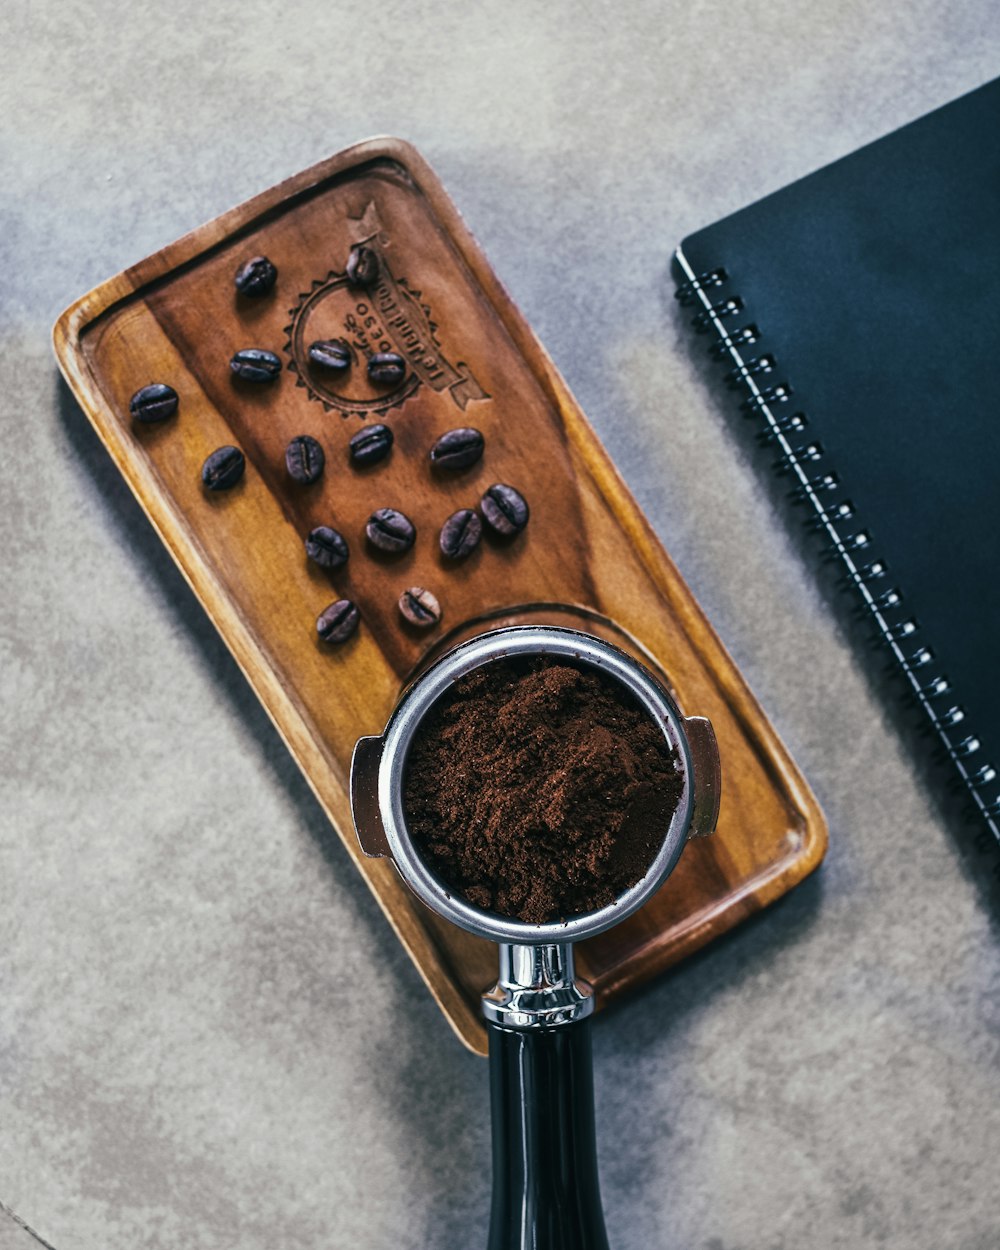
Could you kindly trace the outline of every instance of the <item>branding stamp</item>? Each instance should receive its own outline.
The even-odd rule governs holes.
[[[297,386],[306,387],[310,398],[345,415],[381,414],[402,404],[423,385],[448,395],[463,412],[470,402],[489,398],[464,362],[451,363],[443,352],[429,306],[422,302],[421,292],[411,290],[405,278],[394,276],[387,260],[373,205],[369,205],[358,224],[376,228],[361,239],[378,257],[378,280],[362,290],[349,284],[345,273],[335,270],[315,281],[290,312],[291,322],[285,329],[289,367],[297,376]],[[310,364],[308,353],[311,342],[343,338],[351,352],[351,365],[342,372],[325,371]],[[403,380],[389,389],[368,378],[367,361],[370,354],[397,352],[407,364]]]

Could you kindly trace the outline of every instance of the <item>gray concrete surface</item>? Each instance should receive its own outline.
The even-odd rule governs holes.
[[[830,820],[831,850],[824,870],[785,901],[597,1023],[594,1044],[606,1216],[616,1250],[674,1246],[698,1250],[995,1250],[998,1234],[997,936],[975,855],[951,827],[727,422],[726,402],[687,341],[669,295],[667,259],[682,235],[1000,73],[1000,28],[988,0],[843,3],[428,4],[109,4],[11,0],[4,8],[0,206],[0,513],[3,523],[0,617],[0,1198],[59,1250],[270,1250],[274,1247],[472,1247],[485,1244],[489,1161],[485,1065],[458,1047],[245,684],[58,379],[48,331],[65,304],[107,276],[273,182],[372,132],[400,133],[424,150],[552,355],[817,792]],[[3,1245],[29,1240],[12,1224]]]
[[[19,1217],[0,1201],[0,1250],[47,1250],[52,1250],[44,1240]]]

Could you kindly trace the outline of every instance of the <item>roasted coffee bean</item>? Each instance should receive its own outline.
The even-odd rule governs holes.
[[[254,298],[265,295],[274,287],[277,277],[277,269],[266,256],[255,256],[240,266],[235,275],[235,285],[238,292],[242,295]]]
[[[337,569],[345,564],[349,557],[349,548],[346,540],[337,530],[327,526],[318,526],[310,532],[305,542],[305,549],[307,557],[319,566],[328,571]]]
[[[372,286],[377,279],[379,271],[379,261],[377,253],[371,248],[363,244],[358,244],[351,249],[346,266],[346,274],[349,284],[353,286],[366,288]]]
[[[401,356],[396,353],[388,352],[374,354],[369,357],[367,368],[369,378],[375,383],[384,385],[401,383],[405,375],[405,362]]]
[[[448,558],[457,560],[467,556],[478,546],[482,532],[482,525],[478,514],[469,508],[454,512],[445,522],[440,533],[439,543],[442,553]]]
[[[503,536],[511,536],[523,530],[529,520],[529,507],[522,495],[514,488],[507,484],[497,483],[490,486],[483,496],[480,504],[485,521],[496,533]]]
[[[278,356],[264,349],[251,348],[238,351],[230,361],[230,367],[233,374],[242,380],[255,383],[273,382],[281,373],[281,362]]]
[[[388,455],[393,445],[394,439],[393,431],[385,424],[376,424],[361,430],[352,437],[349,442],[350,455],[353,462],[359,465],[369,465],[380,461]]]
[[[369,540],[376,548],[388,553],[399,554],[410,549],[415,541],[416,531],[411,521],[403,513],[391,508],[382,508],[373,513],[366,524],[366,533]]]
[[[239,449],[230,445],[225,445],[213,452],[205,461],[202,468],[202,481],[206,488],[212,491],[221,491],[230,489],[240,481],[245,472],[245,457]]]
[[[306,485],[316,482],[322,473],[325,463],[325,455],[322,447],[315,438],[308,435],[301,435],[292,439],[286,448],[285,459],[288,474],[297,483]]]
[[[152,383],[135,392],[130,401],[130,411],[132,418],[143,423],[154,423],[167,419],[176,413],[178,406],[178,395],[171,386],[161,383]]]
[[[360,614],[355,604],[350,599],[341,599],[329,605],[317,618],[316,626],[317,632],[322,641],[333,644],[344,643],[357,629],[360,619]]]
[[[484,437],[477,429],[466,427],[449,430],[437,440],[430,452],[430,460],[435,467],[450,470],[460,470],[470,467],[481,458],[484,448]]]
[[[441,609],[438,599],[429,591],[421,587],[411,587],[403,591],[398,602],[400,612],[407,622],[419,628],[429,628],[437,624],[441,618]]]
[[[344,371],[351,365],[352,353],[349,345],[344,339],[317,340],[309,346],[308,355],[311,362],[325,369],[333,371]]]

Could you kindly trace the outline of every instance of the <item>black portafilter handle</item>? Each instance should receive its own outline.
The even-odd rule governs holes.
[[[599,1184],[596,1148],[590,1017],[595,1006],[591,986],[575,977],[573,946],[568,941],[531,944],[499,944],[499,976],[497,984],[482,998],[482,1009],[488,1025],[493,1146],[493,1189],[488,1250],[608,1250]]]
[[[548,1028],[522,1029],[488,1024],[492,1122],[493,1186],[488,1250],[608,1250],[597,1167],[590,1019],[586,1018]]]

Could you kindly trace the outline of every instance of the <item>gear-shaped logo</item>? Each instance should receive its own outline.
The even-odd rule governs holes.
[[[372,238],[365,243],[375,253],[378,263],[377,277],[364,289],[351,284],[345,272],[333,271],[315,281],[290,312],[291,320],[285,331],[290,370],[297,375],[297,385],[306,388],[310,398],[346,415],[382,414],[402,404],[423,385],[450,396],[462,411],[471,401],[489,398],[463,361],[452,365],[443,354],[429,306],[421,302],[421,292],[411,290],[406,280],[393,276],[384,255]],[[328,370],[309,361],[309,346],[316,341],[340,339],[348,345],[351,363],[343,370]],[[401,381],[385,385],[369,378],[367,360],[373,354],[390,352],[400,355],[407,366]]]

